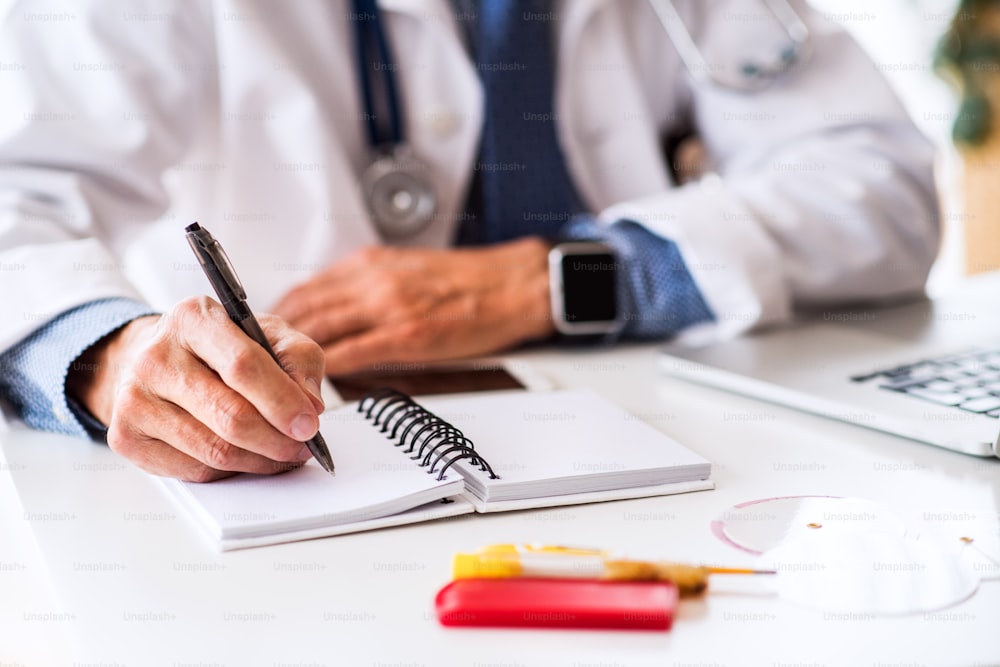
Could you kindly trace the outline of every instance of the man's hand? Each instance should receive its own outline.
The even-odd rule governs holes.
[[[318,385],[323,371],[323,353],[315,343],[274,316],[260,317],[260,323],[280,360],[282,366],[232,322],[220,304],[206,297],[183,300],[167,315],[138,318],[88,351],[72,366],[66,388],[108,427],[108,446],[150,473],[195,481],[209,481],[241,472],[273,474],[299,466],[311,456],[303,442],[315,435],[323,406]]]
[[[548,247],[541,239],[531,238],[488,248],[441,250],[376,247],[364,249],[292,290],[274,309],[294,327],[311,337],[324,348],[327,374],[341,374],[371,369],[374,364],[444,360],[491,353],[533,339],[545,338],[554,331],[551,319],[547,263]]]

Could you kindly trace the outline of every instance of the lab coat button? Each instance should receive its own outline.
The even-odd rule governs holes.
[[[460,124],[460,120],[457,114],[453,112],[445,110],[437,110],[429,114],[426,125],[431,133],[438,138],[445,138],[453,134],[458,128]]]

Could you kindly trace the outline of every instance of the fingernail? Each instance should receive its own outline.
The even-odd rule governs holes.
[[[313,456],[307,446],[303,445],[303,446],[296,456],[294,460],[301,462],[308,461]]]
[[[319,380],[314,377],[310,376],[305,378],[305,385],[306,389],[319,403],[325,410],[325,403],[322,398]]]
[[[316,416],[308,413],[302,413],[294,419],[290,427],[291,434],[297,441],[304,441],[312,437],[318,431],[318,424]]]

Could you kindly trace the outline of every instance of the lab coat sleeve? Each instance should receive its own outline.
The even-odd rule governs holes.
[[[939,246],[938,206],[933,177],[933,149],[908,117],[876,66],[843,30],[799,3],[793,3],[810,28],[812,55],[808,61],[760,92],[749,93],[696,83],[685,71],[695,124],[713,162],[715,174],[671,190],[615,205],[600,214],[605,223],[628,218],[675,242],[716,320],[687,329],[680,339],[696,345],[728,337],[752,327],[789,320],[796,307],[824,307],[853,301],[883,299],[921,290]],[[732,57],[733,22],[721,20],[718,3],[697,4],[704,11],[694,35],[710,63]]]
[[[201,3],[150,1],[111,4],[95,0],[43,3],[15,2],[0,23],[0,60],[6,70],[0,74],[0,241],[0,351],[8,349],[59,314],[86,303],[109,298],[142,299],[124,277],[121,264],[107,244],[108,230],[124,222],[152,221],[166,210],[169,202],[161,177],[166,168],[180,161],[196,136],[202,78],[211,73],[207,11]]]

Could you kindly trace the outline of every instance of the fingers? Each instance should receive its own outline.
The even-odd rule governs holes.
[[[309,454],[304,445],[300,445],[306,455],[298,454],[293,461],[275,461],[245,450],[225,441],[178,407],[163,403],[153,418],[145,420],[140,431],[135,425],[113,422],[108,434],[108,443],[113,450],[152,474],[174,477],[188,481],[203,482],[212,481],[240,472],[270,474],[287,471],[300,466]]]
[[[340,341],[324,349],[324,355],[326,372],[331,375],[347,374],[361,371],[370,370],[375,363],[384,362],[395,357],[387,356],[387,348],[392,341],[392,336],[384,329],[375,329],[363,334]]]
[[[273,312],[297,328],[297,323],[320,311],[337,308],[351,301],[360,293],[364,292],[364,284],[365,267],[361,265],[358,254],[356,254],[329,268],[289,291],[274,308]]]
[[[435,251],[420,250],[422,254],[416,258],[401,249],[383,246],[372,246],[357,251],[292,290],[282,298],[273,311],[297,329],[308,332],[302,327],[303,322],[314,318],[317,313],[329,313],[336,312],[363,297],[385,277],[393,273],[408,272],[419,277],[424,276],[426,260],[422,256]]]
[[[437,335],[436,331],[420,322],[404,322],[397,325],[371,329],[359,335],[341,340],[323,349],[327,374],[334,375],[370,370],[376,364],[383,364],[388,362],[437,361],[459,358],[465,354],[464,350],[448,344],[447,338]],[[436,345],[431,345],[426,341],[436,338]]]
[[[272,315],[264,315],[259,320],[262,328],[270,341],[284,371],[310,398],[318,414],[326,409],[321,394],[320,384],[324,373],[324,359],[322,350],[316,342],[307,335],[294,329],[279,317]]]
[[[265,349],[244,334],[228,317],[221,305],[207,298],[187,299],[123,346],[115,363],[123,369],[110,392],[114,396],[108,436],[111,448],[150,472],[195,481],[207,481],[238,472],[270,474],[296,467],[312,456],[302,442],[315,435],[323,402],[319,395],[319,380],[323,374],[324,357],[318,345],[276,318],[262,317],[262,325],[278,357],[277,363]]]
[[[229,318],[220,304],[207,298],[183,300],[174,310],[172,319],[173,334],[181,345],[215,371],[225,384],[244,398],[277,430],[296,441],[302,442],[314,436],[318,429],[317,411],[312,399],[271,357],[265,349],[250,339]],[[237,406],[233,406],[235,419],[244,414]]]
[[[359,334],[373,327],[377,321],[377,317],[367,314],[357,303],[347,306],[314,312],[298,322],[294,323],[296,329],[321,346],[326,346],[348,336]]]
[[[296,288],[281,301],[274,311],[297,331],[301,332],[319,344],[324,345],[341,337],[360,332],[370,327],[380,314],[370,306],[372,286],[365,289],[353,289],[351,283],[335,283],[313,280]]]
[[[296,468],[311,457],[307,447],[300,443],[296,443],[296,449],[292,450],[289,457],[278,460],[244,449],[228,441],[178,407],[168,405],[160,412],[160,418],[151,421],[145,429],[146,437],[169,443],[170,448],[193,459],[199,464],[214,471],[235,473],[239,472],[263,474],[272,474]]]
[[[429,315],[459,292],[450,280],[427,282],[433,256],[422,250],[417,258],[405,259],[398,251],[363,251],[325,273],[322,277],[311,280],[290,292],[276,310],[295,328],[325,347],[349,336],[353,336],[394,321],[418,319]],[[360,273],[352,277],[342,276],[335,280],[329,278],[354,265]],[[389,263],[383,255],[389,255],[398,259],[395,263]]]
[[[273,308],[273,312],[291,324],[297,329],[301,330],[300,323],[318,312],[334,309],[342,305],[344,298],[336,288],[336,284],[322,278],[316,277],[294,288]]]
[[[278,312],[289,318],[291,324],[324,347],[326,371],[332,375],[368,369],[374,364],[401,361],[436,361],[492,352],[535,338],[545,338],[552,330],[548,289],[547,244],[539,239],[529,239],[482,250],[444,250],[386,248],[366,249],[346,259],[291,292],[278,307]]]
[[[157,408],[155,418],[149,421],[154,424],[162,424],[162,415],[167,414],[172,420],[179,421],[182,415],[205,426],[204,433],[210,433],[213,437],[245,451],[277,461],[292,461],[301,452],[303,445],[278,430],[266,420],[250,401],[220,381],[218,375],[192,357],[181,357],[175,364],[176,376],[158,385],[155,396],[144,399],[151,403],[155,400],[167,402]],[[161,425],[155,434],[144,423],[143,432],[173,443],[169,433]],[[192,452],[190,447],[181,447],[202,461],[211,465],[211,461]],[[268,359],[273,366],[275,361]]]

